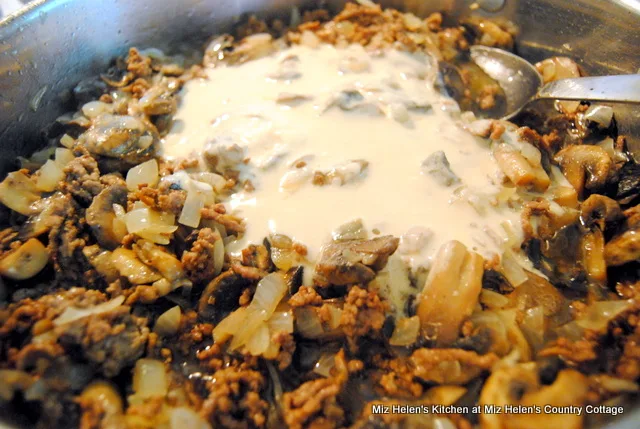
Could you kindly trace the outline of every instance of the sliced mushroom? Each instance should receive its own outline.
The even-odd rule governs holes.
[[[409,360],[412,364],[414,369],[414,376],[426,382],[441,384],[445,384],[460,385],[465,384],[482,373],[484,371],[488,370],[498,361],[498,357],[492,353],[484,355],[479,355],[475,352],[466,350],[456,349],[437,349],[421,348],[413,352]]]
[[[581,206],[580,220],[584,226],[590,228],[595,225],[599,227],[601,231],[605,231],[607,225],[609,224],[618,222],[624,218],[619,205],[615,200],[605,196],[597,194],[593,194],[584,201]]]
[[[385,266],[389,257],[397,248],[400,240],[391,236],[384,236],[368,240],[354,240],[332,243],[323,247],[315,270],[314,281],[318,286],[360,284],[369,282],[375,277],[375,273]]]
[[[192,282],[188,278],[180,261],[173,255],[169,253],[162,247],[146,240],[138,240],[133,246],[134,253],[146,264],[152,267],[156,270],[166,279],[170,282],[171,286],[170,291],[184,286],[188,287],[192,286]]]
[[[161,279],[162,277],[159,273],[139,260],[135,253],[131,250],[120,247],[114,250],[111,257],[113,264],[121,275],[134,285],[149,284]]]
[[[613,162],[605,150],[598,146],[588,145],[573,145],[560,150],[554,157],[555,161],[558,162],[565,176],[569,182],[576,190],[581,197],[586,189],[593,190],[601,188],[607,181]]]
[[[525,142],[521,142],[522,147],[533,155],[537,153],[538,157],[530,156],[526,156],[524,153],[505,143],[494,145],[493,150],[493,155],[498,165],[502,171],[515,186],[526,188],[532,188],[536,191],[543,191],[547,189],[551,183],[548,175],[544,169],[539,158],[540,154],[537,148],[530,144]]]
[[[78,142],[86,147],[92,154],[116,161],[118,170],[125,170],[149,159],[155,154],[157,136],[147,126],[143,120],[132,116],[124,115],[114,115],[106,113],[101,115],[94,119],[90,128],[78,138]]]
[[[460,326],[465,319],[470,316],[477,304],[482,287],[483,267],[484,259],[476,253],[468,251],[464,244],[457,241],[450,241],[441,247],[430,271],[419,299],[417,314],[420,318],[423,335],[430,339],[434,339],[438,347],[444,347],[453,343],[458,336]]]
[[[567,303],[561,292],[552,284],[546,279],[531,272],[527,272],[528,280],[515,289],[509,296],[514,308],[522,311],[541,306],[545,317],[550,317],[559,313],[567,308]]]
[[[49,260],[49,255],[44,245],[38,239],[31,238],[16,249],[5,254],[0,261],[0,274],[14,280],[24,280],[32,277],[39,273],[47,264]]]
[[[96,245],[93,245],[82,248],[82,253],[99,274],[103,276],[108,283],[116,280],[120,274],[113,262],[112,256],[112,252],[103,249]]]
[[[484,411],[491,406],[503,408],[507,405],[527,407],[539,407],[541,412],[506,413],[492,413],[484,412],[480,414],[480,422],[483,429],[514,429],[547,428],[581,429],[584,415],[575,413],[555,413],[543,412],[543,406],[563,407],[570,406],[583,406],[586,401],[589,387],[587,378],[578,371],[571,369],[561,370],[552,385],[544,386],[540,384],[536,367],[532,364],[520,364],[515,366],[505,367],[495,370],[487,380],[482,390],[479,400],[479,404]]]
[[[239,303],[239,299],[245,288],[249,286],[249,282],[241,276],[231,271],[228,271],[221,274],[210,282],[204,290],[200,298],[198,305],[198,315],[205,320],[217,323],[238,307]]]
[[[120,184],[116,184],[107,187],[96,196],[89,207],[86,211],[86,220],[98,242],[101,246],[110,249],[114,249],[119,246],[123,238],[122,232],[114,229],[114,219],[116,219],[116,215],[113,208],[113,204],[118,204],[121,206],[126,206],[128,192],[126,186]]]
[[[0,184],[0,203],[21,214],[26,215],[30,215],[34,213],[34,209],[31,205],[40,199],[40,192],[37,188],[35,182],[21,171],[10,172],[5,179]]]

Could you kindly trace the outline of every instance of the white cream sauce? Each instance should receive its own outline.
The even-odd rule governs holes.
[[[390,50],[374,56],[357,47],[343,49],[322,45],[316,49],[297,45],[274,55],[240,65],[207,70],[208,80],[195,80],[186,84],[173,129],[163,142],[163,155],[169,158],[179,158],[201,153],[206,146],[217,151],[223,161],[233,164],[244,158],[249,161],[241,166],[242,177],[251,179],[256,190],[236,193],[225,203],[231,210],[246,220],[247,234],[231,247],[237,251],[250,243],[259,243],[271,233],[284,234],[307,246],[312,259],[337,226],[361,218],[371,238],[377,233],[403,237],[399,251],[411,265],[426,264],[444,242],[455,239],[487,256],[500,252],[500,241],[506,236],[500,223],[508,221],[515,231],[521,231],[518,210],[503,206],[495,207],[487,203],[501,190],[499,170],[487,142],[464,131],[451,112],[457,110],[457,104],[436,92],[433,86],[436,69],[429,57]],[[459,182],[444,186],[422,168],[423,160],[440,149],[444,152]],[[317,186],[311,183],[313,171],[335,172],[333,184]],[[347,112],[337,105],[341,91],[352,91],[342,100],[345,107],[360,103],[364,105]],[[292,95],[301,97],[290,103],[277,102]],[[307,163],[302,169],[293,166],[298,159]],[[362,165],[353,160],[365,160],[368,164],[361,173]],[[482,216],[468,201],[481,206]]]

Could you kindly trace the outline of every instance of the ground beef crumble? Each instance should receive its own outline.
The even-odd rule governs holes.
[[[344,352],[340,351],[335,358],[334,374],[330,377],[309,381],[303,384],[293,391],[285,393],[283,398],[284,414],[285,421],[290,429],[301,429],[306,427],[325,428],[332,428],[341,427],[344,421],[345,413],[338,403],[337,397],[342,390],[348,378],[348,372]]]
[[[187,243],[192,242],[190,248],[183,253],[181,260],[188,277],[193,283],[206,283],[213,279],[215,275],[214,252],[214,243],[222,239],[219,233],[209,228],[203,228],[199,230],[193,231],[186,241]]]

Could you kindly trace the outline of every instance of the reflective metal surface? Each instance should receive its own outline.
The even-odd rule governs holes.
[[[289,16],[292,5],[318,4],[312,0],[40,0],[32,2],[25,11],[4,19],[0,25],[0,178],[11,168],[16,155],[30,153],[42,143],[42,130],[58,116],[69,109],[70,89],[83,78],[104,70],[112,58],[125,52],[128,46],[155,47],[171,50],[183,43],[203,42],[211,34],[226,31],[242,13],[255,12],[262,16]],[[534,62],[553,54],[572,56],[590,74],[607,74],[636,73],[640,67],[640,3],[636,0],[505,0],[503,7],[500,1],[479,1],[480,9],[473,11],[469,7],[474,0],[382,0],[383,5],[412,11],[422,16],[441,9],[453,19],[472,14],[504,17],[518,24],[517,53]],[[637,428],[640,415],[628,411],[620,422],[615,423],[615,428]],[[332,9],[339,9],[345,2],[341,0],[327,0]]]
[[[504,91],[506,98],[506,113],[503,113],[503,119],[509,119],[516,115],[522,108],[527,103],[535,96],[542,85],[542,78],[533,65],[520,57],[499,49],[482,46],[473,46],[471,49],[471,58],[485,73],[498,82]]]

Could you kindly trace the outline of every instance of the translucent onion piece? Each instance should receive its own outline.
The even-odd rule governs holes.
[[[271,273],[262,279],[258,284],[250,306],[251,307],[264,311],[267,318],[270,317],[285,294],[287,290],[287,286],[282,275],[278,273]]]
[[[402,318],[397,321],[392,335],[388,343],[395,346],[408,346],[415,343],[418,337],[420,329],[420,321],[417,315],[409,318]]]
[[[188,192],[182,211],[178,220],[179,223],[196,229],[199,225],[201,217],[201,210],[205,204],[205,199],[203,194],[194,190]]]
[[[198,413],[189,408],[184,407],[172,408],[169,423],[169,429],[211,429],[211,425],[200,417]]]
[[[508,250],[503,253],[501,262],[502,266],[502,272],[512,286],[516,287],[528,280],[528,276],[524,270],[520,265],[510,250]]]
[[[63,148],[55,148],[55,161],[58,166],[62,169],[70,162],[75,158],[71,150]]]
[[[313,308],[300,307],[295,309],[295,330],[304,337],[312,339],[321,337],[324,333],[321,321],[318,315]]]
[[[60,143],[67,148],[72,148],[75,144],[75,139],[74,139],[70,136],[68,134],[64,134],[60,139]]]
[[[240,329],[244,326],[244,321],[247,314],[247,307],[240,307],[224,319],[214,328],[212,333],[214,342],[221,343],[229,339]]]
[[[293,314],[290,309],[285,311],[275,311],[271,317],[268,321],[269,329],[272,333],[284,332],[288,333],[292,333],[294,327],[293,318]]]
[[[136,395],[141,398],[147,398],[156,396],[160,396],[164,397],[167,393],[168,385],[165,368],[164,364],[160,361],[152,359],[143,358],[137,361],[134,369],[133,380],[133,389]]]
[[[139,209],[135,209],[129,212],[125,216],[125,222],[129,233],[136,233],[143,230],[148,228],[150,226],[151,222],[149,214],[150,209],[146,208]]]
[[[125,297],[121,295],[107,302],[87,308],[78,308],[73,306],[67,307],[61,315],[52,322],[55,326],[59,326],[70,323],[88,316],[96,314],[99,314],[111,311],[123,304]]]
[[[322,354],[318,361],[314,367],[313,372],[322,376],[327,377],[331,376],[331,371],[335,364],[335,354]]]
[[[601,301],[592,303],[586,310],[581,318],[576,320],[577,325],[584,329],[588,329],[601,331],[607,328],[609,321],[610,321],[620,314],[633,306],[633,300],[616,300],[612,301]]]
[[[264,310],[259,310],[249,305],[246,316],[243,322],[243,326],[235,333],[231,342],[229,345],[229,350],[233,351],[247,344],[256,333],[257,330],[263,326],[266,326],[265,322],[268,317]]]
[[[225,250],[224,245],[222,237],[214,242],[214,252],[213,256],[214,264],[214,273],[216,276],[221,273],[224,263]]]
[[[509,303],[509,298],[496,292],[486,289],[482,289],[480,296],[480,301],[482,304],[490,309],[500,309],[506,307]]]
[[[544,308],[541,306],[527,309],[523,318],[521,325],[522,330],[534,350],[539,350],[544,344],[545,321],[544,314]]]
[[[170,309],[166,311],[161,315],[157,318],[154,328],[154,332],[155,332],[162,336],[172,336],[176,334],[179,328],[181,316],[181,310],[179,306],[175,306]]]
[[[269,329],[266,324],[260,324],[246,344],[246,348],[249,353],[255,356],[258,356],[262,354],[266,351],[270,344],[270,340]]]
[[[129,191],[137,191],[139,186],[140,185],[145,184],[151,187],[155,187],[159,180],[159,171],[157,162],[154,158],[150,160],[142,163],[130,169],[127,174],[126,179],[126,184]]]
[[[65,176],[62,170],[55,161],[51,160],[47,160],[45,164],[40,168],[36,183],[37,188],[42,191],[49,192],[53,191],[61,180],[63,180]]]

